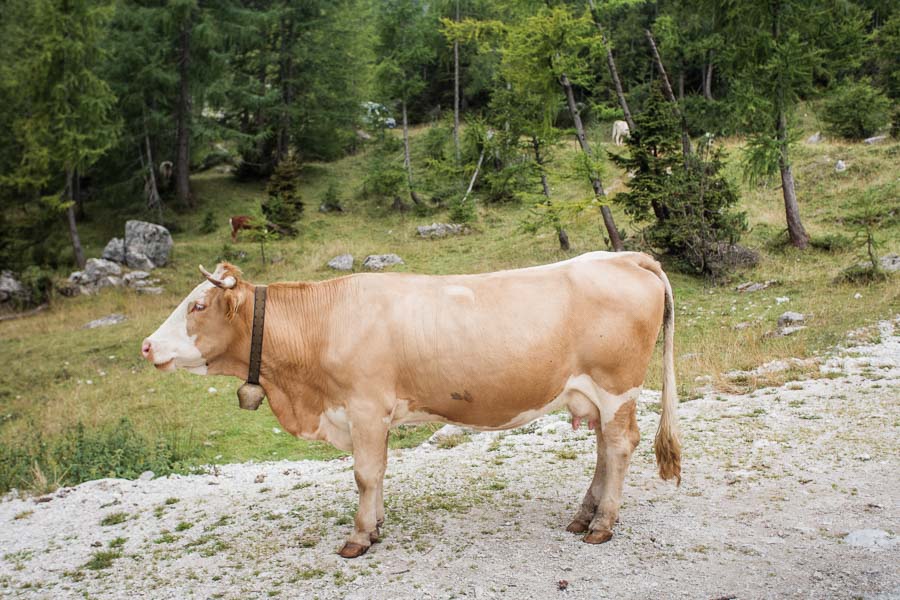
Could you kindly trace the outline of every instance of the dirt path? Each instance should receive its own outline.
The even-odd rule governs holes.
[[[734,396],[712,394],[679,408],[686,452],[681,488],[657,479],[650,445],[658,420],[653,392],[642,396],[639,420],[643,437],[626,482],[625,501],[613,541],[592,547],[564,531],[593,471],[594,440],[583,431],[576,433],[556,414],[509,434],[477,434],[451,449],[430,445],[391,453],[385,489],[388,512],[384,540],[361,559],[346,562],[335,555],[349,529],[356,496],[350,460],[229,465],[212,474],[141,481],[101,480],[57,492],[49,502],[9,499],[0,503],[0,595],[7,597],[178,598],[244,598],[273,596],[289,598],[900,598],[900,482],[897,450],[900,445],[900,321],[882,323],[879,343],[842,350],[821,365],[830,376]],[[124,522],[101,526],[101,519],[120,512]],[[560,579],[569,582],[566,592],[557,590]]]

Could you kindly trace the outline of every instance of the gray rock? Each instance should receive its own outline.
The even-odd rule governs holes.
[[[151,275],[145,271],[136,270],[125,274],[123,278],[125,285],[136,285],[137,283],[147,279]]]
[[[847,167],[846,163],[842,160],[838,160],[835,164],[835,172],[839,172],[837,173],[844,172],[847,168]]]
[[[864,141],[865,144],[871,145],[879,143],[887,139],[888,135],[880,135],[867,138]]]
[[[100,278],[93,283],[94,288],[99,289],[107,287],[121,287],[123,284],[122,278],[115,276],[106,276]]]
[[[144,268],[137,266],[133,266],[128,261],[128,253],[142,254],[156,266],[163,266],[167,264],[173,244],[172,238],[169,232],[165,227],[151,223],[134,220],[126,221],[125,236],[125,256],[128,266],[134,268]]]
[[[778,317],[777,323],[779,327],[783,327],[794,324],[804,322],[806,316],[800,313],[791,311],[787,311]]]
[[[148,256],[130,248],[126,250],[125,262],[128,267],[133,269],[149,271],[154,269],[156,266]]]
[[[344,254],[337,256],[328,261],[327,266],[335,270],[344,271],[349,271],[353,270],[354,258],[351,254]]]
[[[900,255],[894,254],[883,256],[880,259],[882,269],[889,272],[896,272],[900,271]]]
[[[878,529],[860,529],[849,532],[844,540],[848,545],[876,550],[889,549],[898,544],[898,539],[891,536],[888,532]]]
[[[115,325],[125,321],[128,319],[122,314],[115,313],[89,322],[83,326],[83,329],[90,329]]]
[[[138,480],[143,481],[147,481],[151,480],[155,477],[155,473],[152,471],[147,471],[141,472],[141,474],[138,478]]]
[[[112,276],[119,276],[121,273],[121,267],[115,262],[101,258],[91,258],[86,261],[84,272],[84,281],[89,282],[95,282],[105,277]]]
[[[417,226],[417,232],[420,237],[428,239],[441,238],[453,235],[460,235],[470,233],[470,228],[466,225],[462,224],[444,223],[432,223],[431,225]]]
[[[772,285],[777,284],[777,280],[768,280],[762,283],[756,282],[748,282],[738,285],[735,289],[736,292],[747,293],[759,291],[767,289]]]
[[[161,295],[163,292],[163,287],[158,287],[145,286],[136,288],[137,292],[142,294],[153,295]]]
[[[807,138],[806,143],[809,144],[815,144],[820,143],[823,139],[823,138],[820,132],[817,132]]]
[[[436,444],[443,438],[451,437],[459,435],[463,435],[467,433],[465,429],[456,425],[449,424],[444,426],[433,434],[427,441],[427,443]]]
[[[112,238],[107,244],[102,253],[101,258],[119,263],[125,263],[125,253],[124,240],[121,238]]]
[[[23,285],[14,275],[10,270],[3,270],[0,274],[0,303],[12,300],[25,300],[28,296],[28,292]]]
[[[791,335],[800,331],[806,329],[806,326],[786,326],[778,329],[776,333],[776,337],[785,337]]]
[[[376,271],[382,270],[386,267],[401,264],[405,264],[403,260],[398,255],[391,253],[388,254],[374,255],[367,256],[363,263],[363,267],[369,270]]]

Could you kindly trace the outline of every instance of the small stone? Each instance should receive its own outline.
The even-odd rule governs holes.
[[[372,271],[378,271],[382,270],[386,267],[401,264],[405,264],[402,258],[395,254],[389,253],[390,254],[372,255],[367,256],[363,263],[363,267]]]
[[[161,295],[163,292],[163,288],[157,287],[146,286],[137,288],[138,293],[152,295]]]
[[[791,335],[807,328],[806,326],[786,326],[788,327],[783,327],[778,330],[777,335],[780,337],[785,337]]]
[[[435,223],[429,225],[417,226],[417,232],[420,237],[428,239],[441,238],[453,235],[461,235],[470,233],[470,229],[466,224],[442,223]]]
[[[768,280],[762,283],[756,282],[748,282],[738,285],[734,290],[741,293],[749,293],[759,291],[766,289],[772,285],[777,283],[777,280]]]
[[[278,427],[273,427],[272,430],[273,434],[277,434],[275,435],[282,433],[282,429],[281,431]]]
[[[150,273],[146,271],[136,270],[125,274],[123,277],[123,280],[126,285],[135,285],[139,282],[147,279],[150,275]]]
[[[152,471],[148,470],[141,473],[141,474],[138,478],[139,481],[147,481],[151,480],[155,477],[155,473]]]
[[[569,583],[566,579],[562,579],[558,581],[557,585],[559,590],[564,591],[568,589]]]
[[[83,329],[91,329],[119,324],[127,320],[126,316],[122,314],[114,313],[89,322],[83,326]]]
[[[121,267],[116,263],[112,261],[100,258],[91,258],[86,261],[83,277],[84,281],[95,282],[104,277],[111,276],[119,276],[121,273]]]
[[[207,391],[208,391],[209,394],[215,394],[217,393],[217,389],[214,387],[209,387]]]
[[[259,474],[255,477],[254,482],[258,484],[264,482],[266,478],[266,475],[261,473],[262,474]]]
[[[752,322],[741,322],[736,324],[733,328],[736,330],[741,330],[746,329],[752,326]]]
[[[835,172],[839,172],[837,173],[844,172],[847,168],[847,167],[846,163],[842,160],[838,160],[835,164]]]
[[[791,301],[789,297],[776,297],[775,300],[777,305]]]
[[[805,322],[805,315],[800,313],[791,311],[787,311],[780,316],[777,321],[778,326],[781,327],[798,323]]]
[[[854,299],[860,299],[862,298],[862,294],[857,292],[857,293],[854,294]]]
[[[871,145],[879,143],[887,139],[887,135],[880,135],[867,138],[864,141],[865,144]]]
[[[807,138],[806,143],[809,144],[816,144],[821,142],[823,138],[820,132],[817,132]]]
[[[344,271],[352,271],[354,262],[354,257],[350,254],[344,254],[337,256],[328,261],[327,266],[335,270]]]

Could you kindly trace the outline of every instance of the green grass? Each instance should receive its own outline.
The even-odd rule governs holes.
[[[368,157],[363,153],[329,164],[305,165],[301,192],[307,204],[298,238],[271,243],[266,253],[279,261],[263,268],[256,245],[244,241],[230,245],[227,217],[252,212],[263,194],[263,183],[241,183],[211,171],[192,178],[197,207],[193,212],[167,216],[178,223],[171,265],[154,272],[167,291],[160,297],[145,297],[126,290],[105,290],[97,296],[55,300],[50,309],[34,317],[0,323],[0,362],[23,367],[0,370],[0,494],[11,487],[40,491],[94,476],[133,476],[138,460],[156,472],[185,471],[204,465],[252,460],[331,459],[343,454],[325,443],[299,440],[284,432],[266,404],[253,414],[237,409],[235,391],[242,382],[230,378],[158,373],[141,359],[138,347],[200,279],[196,265],[211,267],[221,258],[245,251],[245,259],[233,259],[251,281],[320,280],[335,276],[324,264],[335,255],[349,251],[360,261],[369,253],[397,252],[407,263],[394,270],[437,274],[479,272],[551,262],[586,251],[604,248],[601,219],[595,211],[578,214],[567,227],[574,248],[569,254],[559,251],[553,231],[526,235],[519,228],[529,208],[517,205],[479,206],[474,234],[432,242],[417,239],[415,225],[449,220],[445,211],[396,213],[360,193]],[[708,375],[719,389],[732,389],[723,374],[734,369],[750,369],[773,359],[810,356],[841,341],[848,331],[890,316],[900,310],[900,277],[867,284],[834,284],[841,270],[861,259],[857,250],[829,241],[829,250],[796,251],[777,243],[785,219],[777,185],[751,187],[739,179],[740,140],[722,140],[729,157],[727,171],[738,183],[752,229],[743,240],[763,256],[759,266],[719,285],[669,270],[676,297],[676,345],[679,388],[684,398],[694,397],[695,377]],[[852,234],[844,224],[848,203],[871,187],[882,189],[884,201],[900,208],[896,166],[900,160],[900,144],[894,141],[872,146],[827,141],[814,146],[797,145],[794,164],[803,220],[813,238]],[[32,460],[39,444],[51,449],[79,423],[84,425],[83,447],[91,450],[98,464],[75,477],[70,463]],[[576,145],[568,143],[556,156],[549,179],[556,198],[579,200],[592,192],[578,174]],[[87,256],[98,256],[107,240],[121,231],[125,219],[134,216],[126,207],[112,208],[110,217],[86,222],[81,226]],[[113,437],[102,437],[125,418],[134,431],[134,455],[125,464],[109,463]],[[785,339],[766,336],[785,309],[808,313],[807,329]],[[435,426],[400,428],[392,432],[391,447],[411,447],[430,436]],[[324,215],[316,211],[319,200],[331,182],[337,183],[345,213]],[[896,218],[879,233],[884,253],[900,251],[900,224]],[[127,322],[107,328],[84,330],[82,324],[115,311],[127,315]],[[623,173],[607,162],[603,180],[611,196],[625,189]],[[735,283],[772,279],[780,284],[758,293],[737,294]],[[659,389],[661,366],[658,350],[648,371],[647,386]],[[218,218],[218,228],[210,234],[198,233],[205,213],[211,209]],[[633,233],[635,228],[614,205],[619,228]],[[779,383],[785,377],[807,375],[793,371],[750,384]],[[839,157],[850,166],[845,173],[834,173],[833,163]],[[791,298],[787,304],[775,304],[779,295]],[[738,331],[734,326],[745,321],[751,325]]]

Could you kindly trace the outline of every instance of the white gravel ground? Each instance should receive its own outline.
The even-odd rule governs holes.
[[[205,475],[175,476],[147,481],[101,480],[58,491],[46,502],[8,497],[0,503],[0,596],[9,597],[64,598],[452,598],[900,598],[900,478],[897,474],[900,432],[900,320],[880,324],[880,342],[839,350],[820,367],[832,375],[740,395],[711,394],[679,406],[685,449],[682,487],[657,479],[650,443],[657,424],[656,393],[643,395],[638,416],[643,437],[626,482],[625,501],[613,541],[600,546],[586,545],[565,530],[593,471],[595,442],[585,431],[573,432],[561,415],[549,415],[526,428],[505,434],[475,434],[455,448],[443,449],[431,444],[391,453],[386,483],[387,517],[383,540],[360,559],[345,561],[335,554],[349,531],[356,498],[351,460],[227,465]],[[125,538],[108,568],[96,570],[85,567],[95,553],[106,552],[115,538]],[[102,518],[119,511],[128,517],[121,523],[101,526]]]

